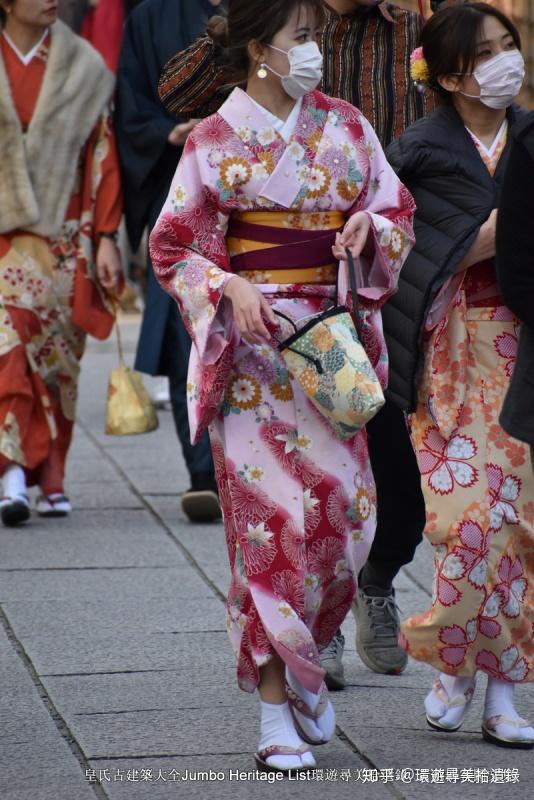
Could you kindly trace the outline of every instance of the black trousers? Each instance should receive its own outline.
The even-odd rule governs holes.
[[[165,332],[162,359],[162,371],[169,376],[169,385],[171,405],[176,431],[181,444],[185,462],[190,475],[197,473],[213,473],[214,469],[208,432],[204,433],[198,445],[191,445],[186,392],[189,356],[191,347],[191,341],[181,318],[177,305],[173,302],[169,312]]]
[[[394,578],[403,565],[410,563],[422,538],[426,517],[419,470],[408,432],[403,412],[390,402],[386,404],[367,426],[369,450],[377,491],[377,529],[369,556],[369,563]]]

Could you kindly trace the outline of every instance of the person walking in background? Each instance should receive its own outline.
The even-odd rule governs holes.
[[[80,35],[89,41],[102,56],[109,69],[116,74],[121,47],[125,14],[124,0],[89,0],[88,7],[80,29]]]
[[[532,188],[534,184],[534,112],[514,128],[510,157],[504,181],[497,225],[496,244],[496,258],[498,281],[507,306],[522,322],[517,357],[499,423],[512,436],[530,445],[534,469],[534,240],[532,234],[532,227],[534,199]],[[531,523],[534,521],[534,504],[530,506]]]
[[[185,120],[178,122],[166,112],[159,100],[157,86],[161,70],[168,59],[178,49],[186,47],[205,30],[206,12],[214,9],[210,0],[147,0],[130,13],[126,22],[123,45],[119,67],[115,119],[124,186],[126,223],[131,246],[136,251],[146,226],[151,231],[165,200],[187,136],[193,127],[194,121]],[[152,375],[168,375],[174,421],[192,486],[182,497],[183,510],[191,521],[208,521],[220,517],[220,507],[217,495],[211,451],[207,433],[194,447],[190,441],[186,394],[187,368],[191,343],[176,306],[155,281],[150,261],[147,266],[147,295],[135,365],[136,369]]]
[[[405,317],[422,321],[413,342],[423,340],[423,367],[418,384],[418,406],[410,418],[411,432],[421,472],[428,519],[426,534],[435,554],[434,599],[430,609],[403,622],[401,639],[410,656],[435,667],[440,675],[425,700],[426,719],[431,727],[445,731],[459,730],[473,696],[478,671],[488,676],[482,727],[484,739],[506,747],[534,747],[534,728],[516,712],[513,701],[514,684],[534,680],[534,575],[531,555],[534,544],[534,479],[526,447],[506,434],[498,419],[514,366],[517,346],[517,322],[500,295],[495,272],[495,229],[499,196],[510,148],[509,128],[526,113],[512,103],[521,90],[525,70],[518,31],[504,13],[482,2],[441,9],[423,26],[421,51],[414,55],[414,77],[438,93],[441,104],[435,112],[412,126],[387,149],[388,159],[413,194],[418,208],[415,219],[416,244],[400,279]]]
[[[359,655],[369,668],[379,673],[398,674],[406,667],[407,656],[398,643],[400,622],[392,582],[403,565],[411,561],[424,529],[425,511],[418,467],[409,438],[404,415],[392,398],[367,426],[370,453],[379,501],[377,530],[368,561],[363,570],[353,610],[357,621],[356,645]],[[410,76],[410,55],[419,42],[420,16],[396,5],[374,0],[329,0],[323,4],[325,17],[319,41],[323,55],[323,75],[321,87],[326,94],[343,99],[360,108],[375,129],[383,147],[434,105],[417,88]],[[167,64],[160,81],[160,96],[169,113],[175,115],[203,116],[215,110],[224,99],[229,77],[219,49],[208,36],[175,57]],[[330,689],[342,689],[345,684],[342,657],[345,637],[339,631],[321,651],[321,664],[327,672],[326,682]],[[388,302],[381,311],[387,314]]]
[[[4,496],[0,503],[3,524],[14,525],[26,521],[31,516],[26,486],[38,485],[41,491],[36,510],[42,516],[65,516],[72,508],[64,492],[65,464],[74,426],[79,366],[87,331],[102,339],[110,332],[114,317],[105,292],[117,292],[121,281],[121,263],[114,239],[122,211],[119,168],[108,103],[115,83],[99,55],[56,17],[56,7],[47,0],[0,0],[0,183],[2,190],[0,201],[0,466]]]
[[[89,7],[89,0],[58,0],[58,15],[60,19],[72,29],[74,33],[79,33],[85,16]]]
[[[381,332],[379,307],[395,289],[398,273],[412,242],[413,201],[389,167],[372,128],[355,107],[312,90],[320,83],[322,59],[314,38],[323,13],[320,0],[232,0],[227,22],[219,17],[211,32],[227,55],[236,88],[218,112],[201,123],[190,134],[167,200],[151,236],[151,254],[157,278],[178,304],[195,344],[191,354],[189,396],[195,438],[209,425],[232,573],[227,605],[229,634],[236,653],[238,686],[251,693],[258,687],[261,700],[261,733],[256,759],[261,768],[289,770],[314,766],[315,760],[303,742],[325,744],[335,733],[335,716],[324,685],[318,650],[329,642],[351,606],[361,567],[367,556],[377,522],[374,488],[364,429],[346,442],[336,437],[291,376],[276,344],[276,310],[298,322],[335,302],[337,263],[349,246],[358,259],[360,322],[381,381],[387,380],[387,358]],[[318,231],[332,243],[332,264],[318,259],[317,247],[309,242]],[[304,263],[293,267],[295,244]],[[332,344],[319,337],[316,347],[327,350]],[[257,261],[270,242],[269,260]],[[340,301],[351,303],[341,282]]]

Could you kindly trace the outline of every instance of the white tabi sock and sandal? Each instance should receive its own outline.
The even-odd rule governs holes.
[[[28,497],[26,493],[26,483],[24,471],[20,466],[13,464],[6,469],[2,477],[3,489],[3,496],[0,500],[0,510],[2,521],[6,526],[14,526],[22,523],[28,520],[30,516],[30,505]]]
[[[513,705],[514,689],[514,684],[488,677],[488,682],[485,701],[484,718],[482,725],[482,735],[485,740],[502,747],[521,749],[530,749],[534,747],[534,729],[528,721],[520,717]]]
[[[259,768],[265,771],[274,771],[289,772],[306,770],[315,767],[316,762],[309,748],[302,740],[296,732],[291,713],[287,702],[282,704],[270,704],[260,700],[261,718],[261,737],[255,757],[256,762]]]
[[[435,682],[431,691],[424,700],[427,724],[434,729],[449,732],[457,731],[461,727],[473,697],[476,683],[476,677],[456,677],[441,673],[439,677]]]
[[[72,510],[72,506],[68,497],[61,493],[53,493],[48,495],[41,495],[37,498],[36,505],[37,514],[42,517],[46,517],[55,518],[68,516]]]
[[[304,741],[314,745],[326,744],[334,736],[336,723],[335,712],[328,696],[328,691],[324,683],[319,694],[315,694],[305,689],[290,671],[286,669],[286,692],[289,706],[297,731]]]

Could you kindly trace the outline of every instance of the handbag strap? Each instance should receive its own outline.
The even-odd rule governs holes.
[[[355,269],[354,258],[349,248],[345,249],[347,260],[347,267],[349,278],[349,284],[354,316],[357,318],[358,308],[359,310],[359,304],[355,274]],[[338,276],[336,282],[336,298],[338,295],[339,273],[339,269],[338,268]]]
[[[114,315],[114,324],[116,335],[117,341],[117,345],[119,360],[119,366],[125,366],[124,356],[124,352],[123,348],[122,337],[118,320],[118,311],[119,305],[117,300],[115,296],[110,297],[112,307]]]

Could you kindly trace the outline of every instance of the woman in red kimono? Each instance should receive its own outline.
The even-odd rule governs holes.
[[[113,324],[112,309],[106,303],[105,290],[115,290],[120,282],[121,266],[114,238],[121,216],[120,176],[107,105],[113,89],[113,78],[94,49],[57,20],[54,0],[0,0],[0,183],[3,189],[0,204],[0,468],[4,496],[0,501],[3,524],[16,525],[30,518],[27,485],[38,485],[42,493],[37,502],[37,513],[46,516],[65,516],[72,509],[64,493],[64,470],[74,422],[79,362],[83,352],[86,332],[105,339]]]

